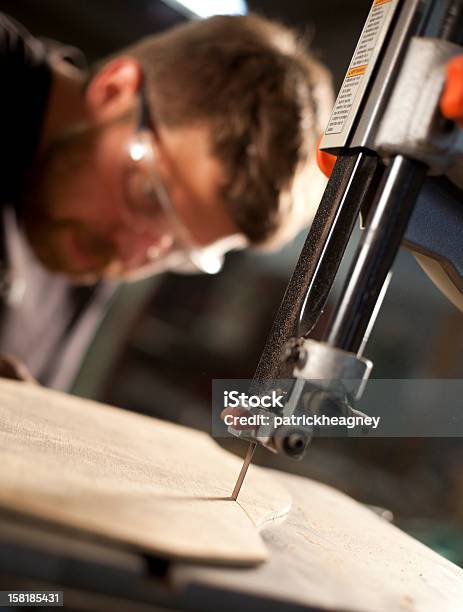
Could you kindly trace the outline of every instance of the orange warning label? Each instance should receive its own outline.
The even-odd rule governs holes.
[[[374,6],[379,6],[391,2],[391,0],[374,0]]]
[[[347,78],[362,75],[366,72],[367,67],[367,63],[359,66],[353,67],[349,69],[347,74]]]

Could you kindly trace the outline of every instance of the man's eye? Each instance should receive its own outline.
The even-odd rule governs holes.
[[[162,209],[155,188],[145,177],[138,173],[134,173],[129,178],[129,204],[132,212],[150,218],[157,217],[162,211]]]
[[[153,186],[149,184],[145,184],[143,191],[142,205],[144,213],[149,217],[153,217],[159,215],[161,211],[161,208],[157,194]]]

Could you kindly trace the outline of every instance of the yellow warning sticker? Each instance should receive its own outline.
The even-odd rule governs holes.
[[[367,67],[367,63],[359,66],[353,67],[349,69],[347,74],[347,78],[363,75],[366,71]]]
[[[379,6],[391,2],[391,0],[374,0],[374,6]]]

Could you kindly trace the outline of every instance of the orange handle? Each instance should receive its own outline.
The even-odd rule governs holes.
[[[459,55],[449,60],[446,71],[447,75],[443,93],[440,100],[440,108],[442,113],[445,118],[453,120],[461,127],[463,127],[463,55]]]

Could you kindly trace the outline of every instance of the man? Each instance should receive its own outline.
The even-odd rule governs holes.
[[[223,255],[229,248],[273,248],[284,243],[311,220],[324,185],[314,161],[315,142],[331,110],[331,88],[328,73],[287,28],[254,15],[243,17],[219,17],[188,23],[157,36],[148,37],[99,64],[90,74],[85,74],[45,47],[6,16],[0,19],[0,56],[2,79],[2,137],[0,199],[3,215],[3,310],[0,351],[21,359],[42,383],[61,388],[68,387],[112,293],[115,282],[140,278],[169,268],[217,272]]]

